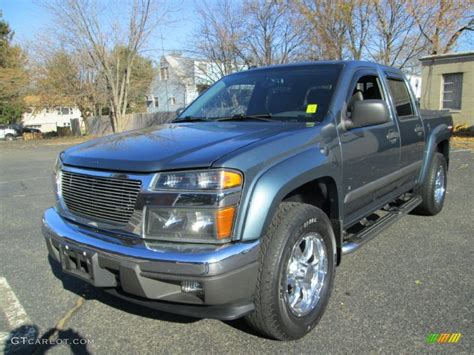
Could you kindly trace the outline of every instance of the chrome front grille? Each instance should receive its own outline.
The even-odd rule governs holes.
[[[138,194],[141,187],[141,180],[135,180],[95,176],[70,172],[63,170],[61,173],[61,192],[62,198],[68,210],[72,213],[99,221],[116,224],[127,224],[133,213]]]

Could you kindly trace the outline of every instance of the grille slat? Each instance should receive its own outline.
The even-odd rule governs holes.
[[[62,191],[64,195],[65,194],[69,194],[73,196],[72,197],[78,196],[78,198],[81,197],[91,200],[98,203],[104,202],[104,203],[109,201],[111,202],[115,202],[116,198],[110,196],[110,194],[102,194],[95,191],[95,196],[91,198],[88,194],[80,192],[80,190],[76,190],[69,188],[63,187]]]
[[[134,192],[136,189],[136,187],[131,188],[126,186],[122,187],[118,186],[111,186],[107,184],[102,183],[104,182],[93,181],[93,182],[96,186],[97,187],[103,189],[104,191],[119,192],[125,192],[129,191],[130,192]],[[86,186],[86,187],[90,186],[90,182],[80,181],[75,180],[77,181],[74,181],[74,185],[79,186]],[[66,184],[69,182],[70,178],[69,177],[63,180]]]
[[[136,180],[102,177],[62,171],[61,182],[61,187],[62,197],[67,208],[70,212],[96,220],[112,223],[126,224],[130,219],[134,211],[135,204],[141,187],[141,181]]]
[[[122,223],[122,222],[125,217],[115,215],[111,215],[105,212],[93,211],[76,206],[72,206],[74,207],[68,209],[75,211],[73,212],[76,213],[90,217],[93,214],[95,219],[111,221],[118,223],[118,222]]]
[[[71,203],[71,199],[68,203],[69,205],[73,205],[90,210],[93,210],[99,212],[106,212],[111,214],[112,215],[120,215],[118,214],[125,216],[129,214],[131,211],[133,214],[133,209],[126,207],[115,208],[110,206],[104,205],[98,205],[92,204],[95,202],[91,200],[87,201],[76,199],[76,201]]]
[[[98,176],[86,175],[82,174],[72,173],[68,171],[62,171],[63,176],[71,176],[75,178],[73,179],[79,180],[83,180],[88,182],[93,180],[102,181],[106,182],[107,184],[118,183],[121,185],[131,185],[135,186],[137,185],[141,185],[141,181],[139,180],[133,180],[123,179],[113,178]]]

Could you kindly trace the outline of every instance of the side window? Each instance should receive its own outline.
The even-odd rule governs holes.
[[[414,115],[414,111],[412,105],[412,104],[406,83],[402,80],[388,78],[388,82],[393,101],[396,109],[397,115],[400,119]]]
[[[359,78],[352,92],[352,95],[348,102],[348,116],[350,117],[353,104],[357,101],[368,100],[383,100],[383,93],[381,89],[380,81],[376,75],[366,75]]]

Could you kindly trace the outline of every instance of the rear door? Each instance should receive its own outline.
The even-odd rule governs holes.
[[[343,161],[344,216],[345,226],[358,220],[387,202],[388,197],[396,188],[397,173],[399,166],[400,143],[397,123],[392,114],[391,120],[385,123],[347,130],[340,129],[340,136]],[[387,100],[387,95],[377,70],[367,68],[356,72],[353,77],[346,100],[347,111],[343,114],[350,120],[350,109],[354,100],[383,100],[390,104]]]
[[[404,174],[400,183],[407,188],[414,186],[419,175],[421,168],[424,155],[425,139],[424,127],[419,114],[415,103],[414,96],[407,82],[399,73],[393,72],[386,72],[386,80],[394,113],[396,115],[400,132],[401,151],[400,158],[400,172]]]

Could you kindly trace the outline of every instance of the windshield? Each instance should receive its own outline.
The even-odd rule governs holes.
[[[231,75],[223,78],[211,87],[178,116],[180,120],[190,119],[203,120],[212,120],[230,118],[241,119],[263,117],[284,121],[305,122],[321,121],[326,114],[333,95],[334,90],[342,65],[323,65],[319,64],[289,67],[277,67],[260,70],[252,70]]]

